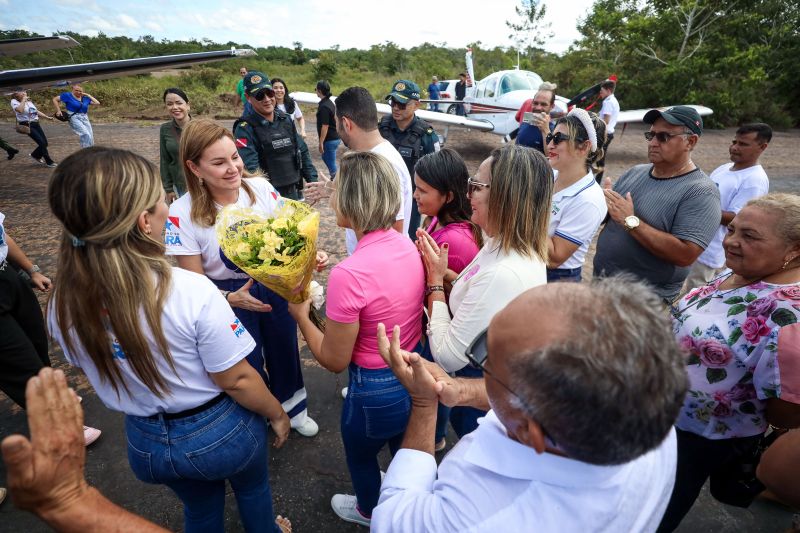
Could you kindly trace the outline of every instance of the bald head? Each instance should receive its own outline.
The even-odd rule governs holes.
[[[509,384],[516,397],[512,397],[501,388],[491,386],[487,377],[487,391],[493,406],[507,403],[543,427],[562,450],[574,459],[594,464],[618,464],[630,461],[661,444],[676,418],[688,385],[682,354],[672,334],[671,327],[658,298],[646,285],[626,279],[610,278],[589,284],[555,283],[534,288],[516,298],[492,319],[487,340],[492,372]],[[506,419],[512,420],[515,414],[507,410]]]

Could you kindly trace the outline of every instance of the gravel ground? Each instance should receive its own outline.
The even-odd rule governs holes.
[[[321,427],[318,437],[306,439],[294,433],[285,447],[271,454],[270,465],[275,511],[291,518],[297,531],[356,531],[364,529],[342,522],[330,510],[329,501],[332,494],[351,490],[338,430],[341,400],[338,393],[347,376],[331,374],[320,367],[304,348],[302,354],[309,397],[309,411]],[[116,503],[174,530],[182,529],[181,504],[166,487],[142,484],[134,478],[127,464],[122,416],[104,408],[80,372],[68,368],[71,383],[83,394],[87,423],[103,430],[103,436],[87,453],[87,478]],[[25,251],[57,282],[56,255],[60,231],[47,206],[46,187],[50,170],[32,161],[27,155],[35,147],[31,140],[14,132],[12,123],[0,123],[0,136],[20,147],[21,153],[12,161],[0,161],[0,209],[6,216],[6,227]],[[680,531],[780,531],[788,527],[791,513],[774,505],[758,502],[745,511],[718,504],[704,492]],[[776,132],[762,162],[771,180],[772,190],[800,192],[800,169],[796,156],[800,131]],[[130,123],[126,124],[95,124],[95,137],[98,144],[131,149],[158,163],[158,123]],[[614,139],[607,161],[607,175],[616,177],[632,165],[646,161],[646,148],[642,126],[632,126]],[[446,144],[460,152],[473,173],[492,149],[500,145],[498,136],[453,128]],[[728,160],[727,147],[733,137],[734,129],[709,131],[702,137],[693,159],[708,173]],[[63,123],[44,123],[52,155],[57,162],[78,149],[78,138]],[[0,532],[48,530],[39,521],[6,502],[0,509]],[[328,206],[323,206],[322,248],[328,251],[334,264],[343,258],[345,253],[343,237]],[[27,431],[24,414],[0,392],[0,436]],[[233,497],[229,493],[226,531],[241,531]],[[312,113],[307,113],[310,147],[317,146]],[[63,354],[54,346],[52,355],[54,366],[65,368]],[[0,463],[0,486],[4,486],[5,468]],[[325,168],[317,154],[313,159],[318,168]],[[324,284],[327,276],[323,274],[317,278]]]

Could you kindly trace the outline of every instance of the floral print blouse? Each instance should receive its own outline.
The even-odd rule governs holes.
[[[763,433],[767,427],[765,412],[767,399],[778,398],[794,403],[800,402],[800,284],[778,285],[760,282],[732,290],[718,290],[724,278],[688,293],[679,303],[673,319],[673,328],[677,340],[687,353],[686,363],[690,386],[677,422],[677,427],[712,440],[751,436]]]

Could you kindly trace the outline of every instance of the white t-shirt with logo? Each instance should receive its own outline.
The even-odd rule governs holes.
[[[23,114],[16,110],[20,103],[17,99],[11,99],[11,106],[16,116],[17,122],[29,122],[38,121],[38,110],[34,103],[29,100],[25,102]]]
[[[8,253],[8,248],[7,239],[5,231],[3,224],[5,218],[4,214],[0,212],[0,264],[7,259]]]
[[[769,178],[761,165],[757,165],[744,169],[736,171],[731,170],[733,163],[726,163],[714,170],[710,177],[717,185],[719,189],[721,205],[721,210],[736,213],[740,211],[749,200],[769,193]],[[727,226],[720,225],[715,236],[706,249],[696,260],[711,268],[722,268],[725,264],[725,255],[722,242],[727,232]]]
[[[198,407],[223,392],[208,375],[227,370],[246,357],[255,347],[255,343],[214,284],[205,276],[175,267],[172,271],[171,287],[161,315],[161,324],[167,340],[176,371],[172,370],[164,358],[142,318],[143,331],[156,361],[156,369],[169,386],[170,391],[163,399],[156,396],[136,375],[111,330],[107,340],[112,346],[115,360],[131,393],[129,394],[121,387],[118,395],[109,383],[102,380],[96,368],[73,330],[68,331],[76,351],[69,350],[57,324],[54,305],[48,306],[48,324],[50,333],[62,348],[68,361],[75,366],[81,367],[100,398],[108,408],[136,416],[151,416],[160,412],[175,413]]]
[[[401,189],[401,205],[395,220],[403,220],[403,233],[407,235],[410,222],[413,197],[412,199],[413,192],[411,178],[409,174],[408,169],[402,157],[396,149],[390,142],[383,140],[382,142],[370,150],[370,151],[386,158],[395,170],[400,181]],[[346,245],[348,255],[352,255],[356,247],[358,241],[354,231],[350,229],[345,229]]]
[[[614,132],[620,110],[619,104],[614,94],[611,94],[603,100],[602,106],[599,115],[603,121],[605,115],[609,115],[609,121],[606,127],[607,134],[613,134]]]
[[[203,227],[191,220],[191,194],[187,193],[171,204],[165,230],[166,254],[178,256],[200,255],[204,272],[210,279],[219,280],[248,278],[247,274],[236,272],[227,268],[220,257],[220,251],[215,226]],[[246,178],[246,182],[253,190],[256,200],[254,204],[245,190],[241,187],[236,205],[242,207],[253,207],[261,211],[267,216],[271,216],[279,204],[280,195],[265,178]]]
[[[582,267],[590,244],[593,238],[607,214],[607,206],[602,188],[596,182],[593,174],[589,172],[585,176],[575,183],[553,195],[552,201],[548,235],[554,235],[580,246],[566,261],[556,268],[571,269]],[[554,171],[557,180],[558,172]]]

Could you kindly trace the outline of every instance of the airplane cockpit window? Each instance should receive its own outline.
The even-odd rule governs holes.
[[[526,76],[530,85],[532,90],[538,90],[539,87],[543,82],[542,78],[538,75],[532,72],[526,72]]]
[[[520,90],[536,90],[541,83],[541,78],[532,73],[521,72],[512,72],[504,75],[500,83],[498,96],[510,92]]]

